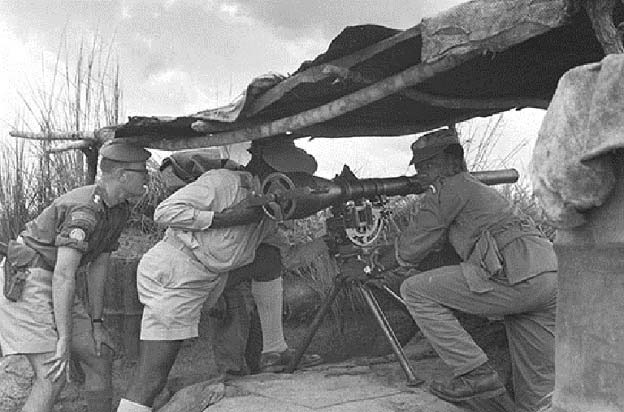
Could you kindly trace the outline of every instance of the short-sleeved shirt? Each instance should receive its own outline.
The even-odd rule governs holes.
[[[423,196],[419,211],[406,230],[402,232],[397,242],[397,253],[399,260],[412,264],[417,264],[433,250],[441,248],[443,242],[449,242],[464,262],[468,260],[477,242],[486,230],[490,232],[497,244],[503,259],[504,273],[510,283],[514,284],[544,272],[557,270],[557,260],[551,242],[537,230],[532,220],[523,214],[496,190],[485,185],[468,173],[464,172],[450,177],[443,178],[434,184],[434,189]]]
[[[269,240],[277,230],[277,223],[265,217],[259,222],[223,228],[211,228],[214,214],[234,205],[260,190],[260,180],[246,171],[235,171],[223,169],[215,169],[205,173],[196,180],[180,189],[165,200],[157,207],[154,217],[156,222],[168,227],[166,236],[173,236],[183,243],[208,270],[213,273],[227,272],[253,262],[258,245]]]
[[[25,229],[20,235],[24,244],[38,252],[48,268],[54,268],[57,256],[57,249],[62,246],[76,249],[82,253],[80,265],[84,265],[94,260],[98,255],[116,250],[119,246],[118,239],[127,222],[130,212],[129,205],[126,201],[110,207],[106,205],[106,192],[98,185],[90,185],[77,188],[57,198],[36,218],[25,225]]]

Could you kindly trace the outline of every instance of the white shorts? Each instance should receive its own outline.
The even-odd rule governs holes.
[[[228,277],[227,273],[217,274],[211,272],[197,260],[164,241],[160,241],[143,256],[137,268],[137,287],[139,299],[144,306],[140,336],[140,340],[182,340],[198,336],[198,328],[202,307],[206,301],[208,306],[213,306],[222,292]]]
[[[52,300],[52,280],[53,272],[39,268],[30,268],[30,273],[25,283],[22,298],[16,302],[9,301],[0,292],[0,346],[2,350],[2,355],[47,353],[55,351],[58,337],[54,320]],[[76,296],[72,309],[72,339],[85,336],[91,337],[92,333],[91,321],[84,306]],[[4,285],[4,261],[0,266],[0,291]]]

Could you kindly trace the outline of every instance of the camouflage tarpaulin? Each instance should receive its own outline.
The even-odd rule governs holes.
[[[287,77],[269,76],[254,80],[246,90],[244,98],[224,107],[203,111],[179,118],[133,117],[125,124],[114,128],[115,137],[148,147],[171,150],[229,144],[287,133],[294,137],[396,136],[416,133],[479,116],[485,116],[515,108],[532,107],[546,108],[562,74],[574,67],[601,60],[605,54],[592,26],[592,22],[582,7],[574,7],[565,0],[525,0],[489,1],[479,0],[462,4],[407,30],[399,30],[373,25],[348,27],[331,42],[327,51],[311,61],[304,62],[294,74]],[[624,8],[618,1],[614,15],[615,24],[624,21]]]

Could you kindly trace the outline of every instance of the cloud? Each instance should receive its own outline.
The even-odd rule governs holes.
[[[338,1],[302,0],[269,1],[261,0],[228,0],[230,4],[238,4],[240,13],[245,13],[257,19],[277,31],[280,35],[290,39],[297,39],[304,38],[314,33],[322,35],[326,39],[330,39],[336,36],[345,26],[364,24],[377,24],[399,29],[405,29],[419,24],[423,16],[428,16],[462,2],[457,0],[427,0],[423,1],[405,0],[342,0]]]

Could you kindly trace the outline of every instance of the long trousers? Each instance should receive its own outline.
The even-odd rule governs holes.
[[[460,324],[451,309],[486,317],[503,317],[505,325],[512,365],[512,376],[517,412],[533,412],[554,390],[554,340],[557,287],[557,272],[546,272],[514,285],[492,281],[493,290],[483,293],[475,293],[470,290],[459,265],[442,267],[417,274],[405,280],[401,286],[401,293],[413,318],[442,360],[451,367],[455,376],[463,375],[488,361],[487,356]]]

